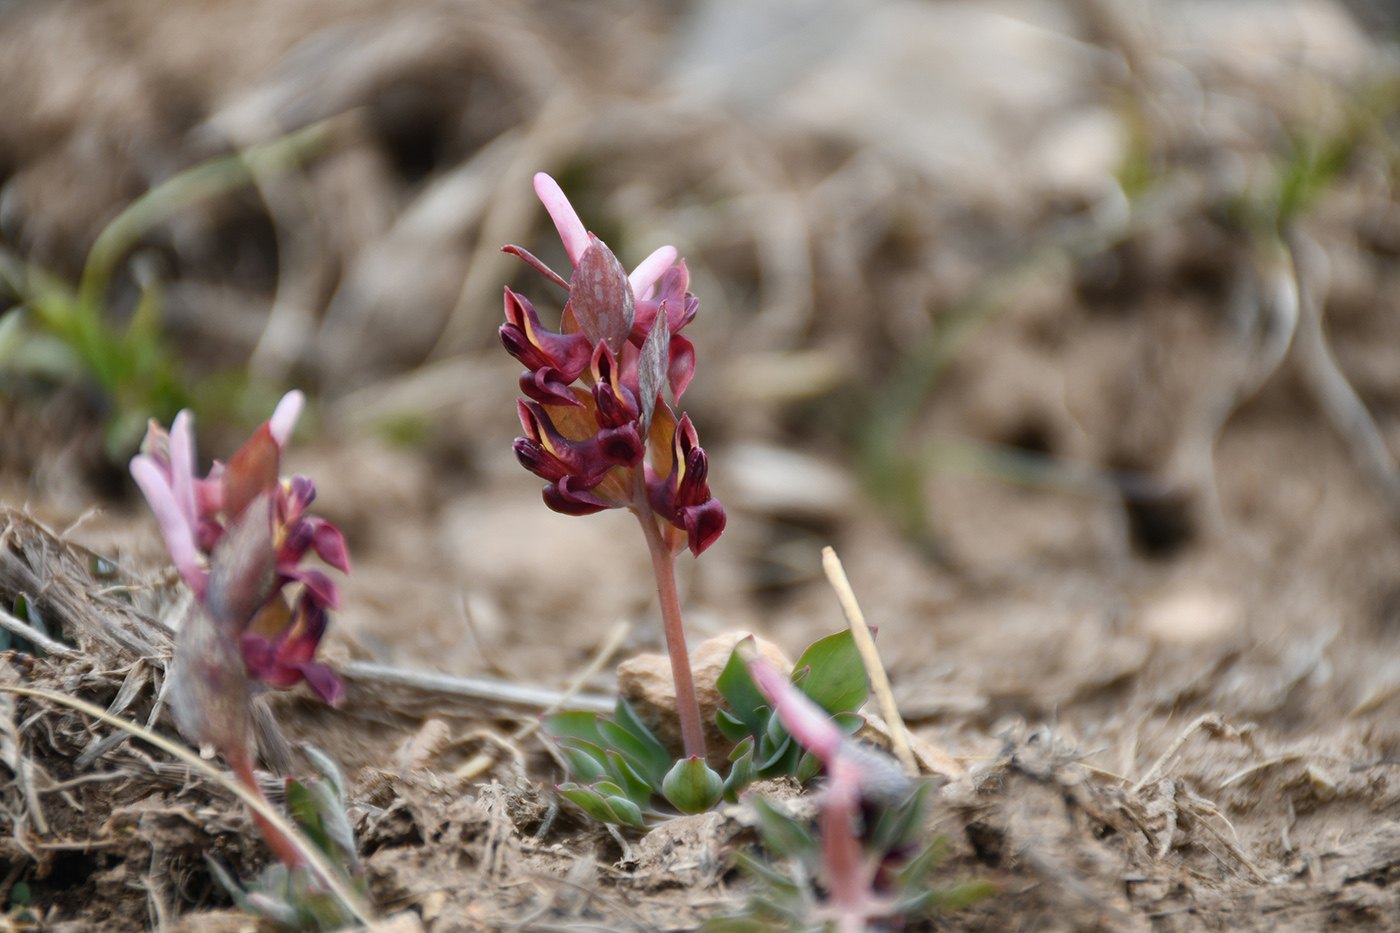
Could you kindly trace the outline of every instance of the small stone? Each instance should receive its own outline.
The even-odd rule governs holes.
[[[623,662],[618,666],[619,692],[635,709],[640,719],[674,755],[680,756],[682,748],[674,685],[669,656],[645,653]],[[728,771],[728,755],[733,746],[719,731],[715,723],[715,712],[725,704],[715,684],[737,643],[750,633],[734,632],[714,637],[698,645],[691,653],[691,665],[702,722],[704,726],[708,764],[722,774]],[[792,663],[773,642],[754,636],[759,656],[784,672],[791,673]]]
[[[1189,646],[1220,641],[1234,631],[1242,627],[1245,611],[1240,600],[1208,588],[1191,586],[1165,594],[1144,607],[1141,617],[1141,624],[1146,633],[1165,643]]]

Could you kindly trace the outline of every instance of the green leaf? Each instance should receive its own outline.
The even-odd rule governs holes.
[[[285,901],[260,892],[252,892],[246,896],[247,910],[251,913],[265,917],[277,925],[287,929],[307,929],[304,918],[296,908]]]
[[[772,715],[769,719],[762,737],[767,739],[773,749],[783,745],[789,738],[789,734],[783,724],[779,715]]]
[[[213,877],[232,899],[238,907],[246,912],[252,913],[247,898],[247,892],[244,888],[227,870],[221,863],[206,852],[203,857]]]
[[[357,858],[357,846],[355,836],[344,807],[344,803],[329,780],[316,780],[309,785],[309,791],[318,813],[322,830],[327,838],[338,850],[324,849],[337,863],[355,865]]]
[[[328,754],[315,746],[308,744],[303,744],[299,747],[314,769],[331,784],[343,808],[347,782],[343,772],[336,761]]]
[[[905,898],[899,898],[897,910],[908,917],[960,910],[976,904],[999,893],[1000,888],[986,879],[972,879],[950,888],[938,888]]]
[[[838,712],[832,717],[837,726],[847,737],[854,736],[866,723],[866,718],[857,713],[845,712]]]
[[[772,925],[755,916],[745,915],[738,916],[710,918],[705,921],[702,928],[707,933],[770,933],[773,929]]]
[[[670,760],[670,754],[651,731],[640,719],[633,708],[625,699],[619,698],[614,715],[616,724],[641,741],[651,749],[653,755],[663,760],[663,767],[669,766]]]
[[[722,735],[731,742],[738,742],[747,737],[751,737],[752,733],[746,723],[723,709],[716,709],[716,723]]]
[[[934,787],[930,781],[922,781],[914,788],[907,799],[898,806],[881,807],[865,837],[867,847],[879,853],[895,852],[907,848],[924,830]]]
[[[741,850],[733,852],[731,858],[736,868],[753,878],[762,882],[784,894],[791,895],[799,894],[800,889],[793,879],[779,871],[763,860],[755,858]]]
[[[670,803],[683,813],[692,814],[706,811],[719,802],[723,793],[723,779],[697,755],[677,762],[666,775],[662,785],[662,793]]]
[[[607,781],[601,781],[591,787],[584,787],[569,783],[559,785],[555,788],[562,796],[578,805],[594,818],[601,822],[625,825],[640,829],[644,826],[640,809],[626,798],[621,788]]]
[[[767,849],[781,858],[800,857],[817,850],[819,844],[805,826],[780,811],[765,799],[756,795],[751,798],[751,804],[757,818],[757,827],[761,840]]]
[[[285,798],[287,810],[294,820],[318,847],[324,852],[331,853],[331,842],[323,828],[316,802],[309,788],[300,781],[291,778],[285,784]]]
[[[785,735],[780,743],[772,743],[765,737],[765,741],[774,749],[757,765],[758,776],[763,779],[794,774],[802,751],[801,747],[789,736]]]
[[[654,786],[637,774],[625,757],[610,749],[607,753],[610,774],[623,789],[628,799],[640,806],[646,806],[654,792]]]
[[[644,829],[645,825],[641,809],[632,801],[622,796],[613,795],[606,798],[605,802],[616,815],[613,821],[636,829]]]
[[[738,795],[756,778],[756,770],[753,764],[754,740],[751,735],[741,741],[729,756],[732,763],[730,771],[723,784],[723,798],[732,803],[737,801]]]
[[[608,776],[606,753],[601,748],[579,739],[562,738],[556,740],[556,744],[565,760],[570,773],[575,779],[585,783],[592,783]]]
[[[760,735],[767,717],[760,712],[766,708],[768,702],[752,679],[740,654],[740,649],[746,641],[752,646],[754,642],[753,636],[748,636],[737,644],[716,682],[716,687],[729,705],[731,716],[745,724],[748,734]]]
[[[804,752],[800,758],[792,774],[799,783],[805,784],[819,773],[822,768],[821,761],[810,752]]]
[[[650,785],[660,784],[670,763],[670,757],[658,743],[653,747],[621,726],[599,716],[597,727],[606,749],[611,749],[625,757],[642,779]]]
[[[867,674],[851,632],[847,630],[820,639],[807,648],[796,663],[796,669],[810,668],[808,675],[800,681],[801,690],[830,713],[853,712],[864,703],[868,695],[868,683]]]
[[[615,783],[604,780],[593,784],[590,789],[601,796],[605,798],[613,796],[625,796],[625,791]]]
[[[582,740],[594,746],[603,747],[607,744],[600,734],[598,727],[599,714],[585,711],[566,711],[550,715],[543,720],[542,727],[546,735],[556,739],[570,738]]]
[[[922,886],[931,872],[942,862],[950,847],[947,837],[939,835],[913,859],[898,872],[895,878],[896,885],[902,890],[911,891]]]
[[[618,822],[617,815],[602,796],[591,788],[568,783],[557,785],[556,789],[559,794],[577,805],[594,818],[602,822]]]

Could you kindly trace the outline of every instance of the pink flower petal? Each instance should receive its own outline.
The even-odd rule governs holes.
[[[344,687],[331,669],[318,663],[308,662],[299,667],[300,672],[313,692],[326,703],[334,707],[339,706],[344,698]]]
[[[193,527],[186,519],[166,478],[158,463],[148,455],[137,455],[130,463],[131,475],[141,489],[157,519],[170,556],[180,574],[202,603],[204,597],[208,575],[200,565]]]
[[[650,298],[650,291],[668,268],[675,262],[677,255],[675,247],[667,245],[656,250],[640,263],[628,277],[634,296],[645,298]]]
[[[192,413],[187,408],[177,414],[172,425],[169,437],[169,449],[172,490],[177,504],[189,525],[193,526],[199,514],[195,495],[195,440]]]
[[[541,172],[534,175],[534,190],[553,221],[572,264],[576,267],[590,244],[587,230],[556,181],[546,173]]]
[[[292,390],[285,394],[279,402],[268,422],[272,437],[279,449],[285,445],[297,422],[305,404],[305,395],[299,390]]]
[[[783,724],[800,745],[812,752],[829,768],[839,754],[844,736],[827,713],[792,684],[790,680],[761,658],[755,658],[747,662],[748,671],[756,684],[773,705]]]

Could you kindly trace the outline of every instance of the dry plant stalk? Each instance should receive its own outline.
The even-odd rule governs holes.
[[[890,728],[891,740],[896,755],[910,774],[918,774],[919,766],[909,742],[908,733],[898,709],[888,678],[870,630],[839,558],[831,546],[822,549],[823,568],[839,600],[864,663],[883,715]]]

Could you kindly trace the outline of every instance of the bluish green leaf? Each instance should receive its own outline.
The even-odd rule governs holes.
[[[580,782],[589,783],[602,779],[608,775],[605,752],[597,746],[574,738],[556,739],[557,745],[567,764],[572,777]]]
[[[342,801],[329,780],[317,780],[309,784],[308,788],[318,813],[322,830],[328,840],[340,851],[324,850],[339,862],[349,862],[352,866],[357,860],[357,847],[356,840]]]
[[[788,738],[789,734],[783,724],[779,715],[774,714],[768,719],[764,734],[774,748],[781,746]]]
[[[804,825],[783,813],[762,797],[754,794],[749,800],[757,818],[757,828],[764,845],[779,858],[799,857],[818,850],[818,843]]]
[[[617,723],[642,741],[647,742],[657,753],[664,756],[669,754],[666,749],[638,715],[629,702],[619,697],[617,701],[617,709],[613,716]]]
[[[775,889],[780,894],[788,896],[799,894],[800,889],[793,879],[779,871],[762,859],[756,858],[741,850],[736,850],[731,856],[731,860],[738,869],[753,878],[759,880]]]
[[[592,745],[601,747],[606,745],[598,729],[599,714],[585,711],[566,711],[553,714],[543,719],[542,727],[545,734],[556,739],[563,738],[580,739]]]
[[[772,752],[765,758],[761,760],[757,768],[758,776],[764,779],[793,774],[795,770],[802,751],[800,746],[789,736],[785,736],[781,742],[776,744]]]
[[[805,784],[819,773],[822,768],[821,761],[809,751],[802,754],[792,774],[799,783]]]
[[[645,825],[641,809],[632,801],[623,796],[612,795],[605,798],[605,803],[611,808],[616,818],[612,821],[637,829],[644,829]]]
[[[797,669],[810,668],[810,673],[800,682],[801,689],[812,699],[831,713],[855,711],[864,703],[868,695],[867,673],[850,631],[846,630],[820,639],[807,648],[795,664]]]
[[[847,712],[838,712],[832,716],[835,723],[845,736],[854,736],[866,723],[866,718],[857,713]]]
[[[647,806],[654,791],[653,785],[637,774],[625,757],[610,749],[607,753],[610,774],[618,785],[623,788],[625,796],[640,806]]]
[[[662,748],[659,762],[654,750],[643,741],[618,725],[600,717],[597,723],[598,730],[604,742],[604,748],[613,750],[626,758],[636,772],[649,784],[658,784],[665,774],[670,762],[669,757]]]
[[[247,902],[247,893],[243,887],[227,870],[222,863],[205,852],[204,859],[213,877],[232,899],[238,907],[246,912],[250,912]]]
[[[896,907],[900,914],[913,917],[962,910],[1000,893],[1000,889],[987,879],[972,879],[949,888],[936,888],[903,896],[898,899]]]
[[[751,737],[752,734],[745,722],[735,717],[723,709],[716,709],[716,723],[722,735],[731,742],[738,742],[747,737]]]
[[[313,842],[324,852],[331,852],[331,843],[322,825],[316,802],[307,785],[297,780],[290,780],[286,782],[285,793],[286,808],[293,819]]]
[[[559,794],[577,805],[595,819],[605,823],[618,822],[617,815],[602,796],[592,789],[574,784],[562,784],[555,787]]]
[[[753,762],[753,756],[755,743],[752,735],[743,739],[731,753],[729,757],[732,763],[729,774],[725,779],[722,790],[724,799],[732,803],[737,801],[738,795],[757,777]]]
[[[754,642],[753,636],[748,636],[736,646],[716,682],[716,687],[727,702],[732,716],[745,724],[749,734],[760,734],[766,717],[762,716],[759,711],[767,706],[767,700],[752,679],[740,654],[740,649],[747,641],[751,647]]]
[[[620,786],[613,782],[604,780],[591,785],[590,789],[604,798],[615,796],[626,796],[625,792]]]
[[[662,793],[670,803],[683,813],[692,814],[706,811],[719,802],[723,793],[723,779],[697,755],[677,762],[667,774],[662,785]]]
[[[282,900],[260,892],[253,892],[246,896],[247,910],[251,913],[261,916],[286,929],[306,929],[305,919],[294,906]]]
[[[932,871],[936,869],[948,853],[950,846],[946,836],[938,836],[895,875],[895,884],[902,889],[912,890],[923,885]]]
[[[300,749],[306,756],[312,767],[328,781],[341,801],[343,807],[347,783],[343,772],[336,761],[329,755],[315,746],[308,744],[301,744]]]
[[[920,781],[905,801],[897,806],[880,807],[866,838],[867,847],[877,852],[894,852],[907,848],[924,830],[934,790],[932,782]]]

